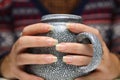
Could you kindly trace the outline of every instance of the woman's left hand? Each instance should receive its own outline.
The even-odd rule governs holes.
[[[88,32],[95,34],[99,39],[102,45],[103,53],[102,60],[100,64],[94,72],[90,73],[91,74],[75,79],[78,80],[112,80],[118,77],[119,75],[120,77],[120,61],[116,55],[111,53],[107,47],[99,31],[96,29],[86,25],[75,23],[69,23],[67,26],[70,31],[75,33]],[[90,62],[92,58],[93,54],[92,54],[93,52],[92,45],[88,44],[68,43],[61,43],[57,45],[56,44],[56,49],[57,51],[67,53],[68,55],[63,57],[63,61],[67,63],[67,64],[80,65],[78,66],[88,65]],[[73,55],[69,54],[70,53],[75,54]]]

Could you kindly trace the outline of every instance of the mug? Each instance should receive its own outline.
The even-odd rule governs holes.
[[[45,79],[46,80],[74,80],[75,78],[89,74],[89,73],[97,68],[101,61],[102,55],[102,49],[101,44],[99,40],[96,35],[93,34],[88,32],[85,32],[77,34],[70,32],[67,28],[66,24],[69,23],[80,23],[82,22],[82,18],[80,16],[68,14],[50,14],[42,17],[41,22],[49,24],[53,26],[53,30],[45,34],[39,34],[40,36],[42,35],[51,37],[58,40],[58,43],[65,42],[73,42],[85,44],[92,44],[93,46],[93,56],[91,62],[86,66],[78,66],[67,64],[64,62],[63,61],[63,56],[64,56],[68,55],[61,52],[56,51],[55,46],[51,47],[44,47],[32,48],[32,52],[33,54],[40,53],[40,54],[45,53],[52,54],[56,56],[58,60],[57,62],[51,64],[35,65],[31,65],[27,66],[28,72],[41,77]]]

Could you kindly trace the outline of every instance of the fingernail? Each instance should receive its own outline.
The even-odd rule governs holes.
[[[20,36],[24,35],[23,34],[22,31],[19,35]]]
[[[68,27],[73,26],[77,23],[66,23],[67,28]]]
[[[65,50],[65,46],[62,44],[57,44],[56,46],[56,50],[59,50],[57,51],[61,50]]]
[[[68,30],[70,26],[70,23],[66,23],[66,26]]]
[[[72,63],[72,57],[70,56],[64,56],[63,59],[64,62],[68,63]]]
[[[51,25],[50,24],[49,30],[53,31],[53,28],[55,28]]]
[[[48,60],[50,62],[57,62],[57,57],[53,56],[50,56]]]
[[[49,39],[47,40],[49,45],[54,45],[58,44],[58,40],[54,39]]]

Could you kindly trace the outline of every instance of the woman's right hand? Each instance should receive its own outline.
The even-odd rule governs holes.
[[[55,56],[48,54],[50,55],[42,54],[30,54],[24,51],[28,48],[35,47],[46,47],[53,46],[57,44],[57,40],[54,39],[49,37],[43,36],[34,36],[35,34],[46,33],[50,31],[51,30],[52,30],[50,25],[42,23],[38,23],[36,24],[30,25],[24,28],[24,29],[21,36],[16,42],[13,46],[11,51],[4,59],[1,65],[1,72],[4,77],[10,79],[28,80],[43,80],[43,79],[34,75],[24,72],[22,69],[24,66],[24,65],[35,64],[49,64],[55,62],[56,62],[57,58]]]

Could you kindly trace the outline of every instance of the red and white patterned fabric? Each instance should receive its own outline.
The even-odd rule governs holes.
[[[42,5],[36,6],[36,4],[37,3],[33,2],[38,0],[0,0],[0,54],[1,54],[6,51],[10,49],[12,45],[19,36],[19,34],[25,26],[35,23],[36,23],[40,22],[41,16],[46,15],[44,14],[49,14],[49,12],[47,13],[44,12],[43,7],[40,6]],[[90,26],[98,29],[101,33],[106,43],[111,51],[116,53],[120,53],[120,0],[88,0],[88,1],[83,8],[84,8],[82,14],[80,14],[83,18],[83,23]],[[77,15],[79,15],[79,11],[79,10],[78,8]],[[83,1],[85,0],[81,0]]]

